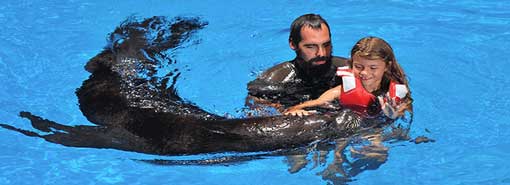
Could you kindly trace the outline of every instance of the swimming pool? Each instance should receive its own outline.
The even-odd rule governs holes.
[[[372,35],[382,37],[392,45],[399,61],[409,76],[413,93],[415,114],[410,136],[415,137],[424,135],[437,141],[419,144],[403,141],[385,144],[390,147],[387,161],[374,170],[364,170],[352,178],[350,184],[510,184],[509,161],[505,160],[510,147],[508,126],[510,121],[508,91],[509,82],[505,66],[509,61],[506,56],[510,47],[510,9],[505,7],[506,1],[464,1],[452,3],[445,1],[387,1],[383,2],[357,1],[295,1],[211,2],[191,0],[184,3],[177,1],[145,1],[99,2],[67,1],[21,2],[8,0],[0,5],[0,21],[5,29],[1,32],[0,69],[0,122],[32,130],[27,120],[18,117],[19,111],[28,111],[50,120],[71,125],[90,124],[79,110],[74,92],[89,75],[83,68],[86,62],[102,50],[106,43],[106,35],[130,15],[145,17],[160,15],[169,17],[182,16],[199,16],[210,24],[195,35],[201,42],[175,51],[175,59],[188,70],[183,73],[177,87],[181,96],[214,113],[236,115],[239,108],[243,106],[247,82],[253,79],[262,70],[294,56],[287,43],[289,23],[300,14],[312,12],[320,14],[330,23],[335,55],[347,56],[350,48],[361,36]],[[297,173],[289,173],[284,155],[226,165],[192,166],[164,166],[140,162],[139,159],[180,159],[188,157],[158,156],[108,149],[73,148],[54,144],[0,128],[0,184],[273,184],[323,184],[334,182],[319,175],[331,162],[333,153],[328,154],[327,162],[314,167],[313,156],[308,156],[309,164]],[[190,158],[207,158],[211,155],[201,155]]]

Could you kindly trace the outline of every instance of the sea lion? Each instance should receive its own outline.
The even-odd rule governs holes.
[[[50,142],[78,147],[108,148],[162,155],[178,155],[235,151],[239,152],[270,151],[303,147],[315,142],[328,142],[336,138],[351,136],[364,129],[380,126],[379,122],[363,118],[349,110],[339,110],[303,117],[285,116],[279,115],[267,117],[238,118],[232,119],[212,114],[178,96],[174,86],[180,74],[179,68],[162,75],[160,69],[172,67],[173,61],[166,51],[179,48],[182,44],[191,40],[193,33],[205,27],[208,24],[195,17],[190,18],[178,17],[172,20],[159,16],[155,16],[138,22],[132,18],[124,22],[109,35],[108,44],[103,51],[91,59],[85,67],[91,74],[76,91],[81,111],[89,121],[98,126],[68,126],[44,119],[27,112],[21,112],[20,116],[31,120],[33,128],[50,133],[43,136],[34,132],[20,129],[4,124],[0,126],[29,136],[40,137]]]

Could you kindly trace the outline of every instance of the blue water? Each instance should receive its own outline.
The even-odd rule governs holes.
[[[0,107],[0,122],[21,128],[32,130],[28,121],[18,117],[19,111],[29,111],[44,118],[69,125],[90,124],[80,112],[74,92],[89,75],[83,68],[86,62],[101,51],[106,43],[106,36],[128,16],[149,17],[156,15],[169,16],[199,16],[210,24],[195,35],[201,42],[175,51],[175,58],[185,69],[177,85],[181,96],[214,113],[235,115],[244,103],[247,82],[253,79],[261,71],[279,62],[293,58],[295,53],[287,47],[288,28],[292,20],[302,14],[311,12],[321,14],[331,25],[334,55],[347,56],[352,45],[361,37],[372,35],[384,38],[393,46],[397,58],[409,77],[413,94],[415,115],[410,134],[413,138],[424,135],[437,142],[417,144],[405,141],[384,144],[390,148],[388,160],[375,170],[366,170],[351,178],[350,184],[510,184],[509,156],[510,150],[510,99],[510,77],[507,66],[510,62],[510,14],[509,1],[371,1],[328,1],[324,0],[306,1],[210,1],[198,0],[176,1],[55,1],[22,1],[6,0],[0,4]],[[332,160],[332,153],[328,154],[328,163],[314,166],[312,161],[298,173],[290,173],[282,155],[230,165],[194,166],[159,166],[137,161],[139,159],[179,159],[187,157],[158,156],[107,149],[74,148],[58,145],[0,128],[0,184],[321,184],[332,183],[318,175]],[[198,155],[191,158],[206,158],[211,155]]]

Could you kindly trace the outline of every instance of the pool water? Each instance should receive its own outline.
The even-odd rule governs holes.
[[[184,68],[177,86],[180,96],[215,114],[239,116],[238,110],[243,107],[247,83],[263,70],[280,62],[292,59],[295,54],[288,46],[288,27],[295,18],[306,13],[318,13],[327,20],[331,28],[334,55],[347,57],[351,46],[362,37],[371,35],[383,38],[391,44],[398,60],[409,77],[414,100],[414,118],[409,135],[413,138],[425,136],[436,141],[418,144],[402,141],[383,143],[389,148],[387,160],[376,169],[362,171],[348,180],[347,184],[510,184],[510,162],[507,158],[510,151],[510,99],[510,83],[507,65],[510,61],[510,9],[507,1],[343,1],[283,1],[277,2],[266,0],[250,1],[143,1],[20,1],[6,0],[0,6],[0,23],[3,27],[0,37],[0,122],[32,131],[29,121],[18,117],[19,111],[27,111],[53,121],[70,125],[91,125],[79,110],[74,92],[89,75],[83,68],[87,61],[101,51],[106,44],[106,36],[126,18],[133,15],[143,18],[159,15],[170,17],[181,16],[198,16],[209,24],[194,36],[201,41],[197,44],[189,43],[174,52],[176,63]],[[158,156],[108,149],[66,147],[23,135],[6,129],[0,129],[0,184],[329,184],[342,184],[318,175],[332,163],[333,151],[327,154],[325,163],[317,163],[312,154],[308,156],[309,164],[296,173],[289,173],[286,156],[274,156],[232,164],[202,165],[158,165],[139,161],[146,159],[180,159],[213,157],[220,154],[207,154],[195,156]]]

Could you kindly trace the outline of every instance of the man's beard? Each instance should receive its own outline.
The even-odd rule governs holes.
[[[308,78],[313,78],[320,77],[324,75],[330,70],[332,62],[331,60],[331,56],[327,56],[317,57],[311,59],[307,61],[304,60],[298,53],[296,63],[299,70],[305,73]],[[314,64],[318,61],[325,61],[325,63],[323,64]]]

